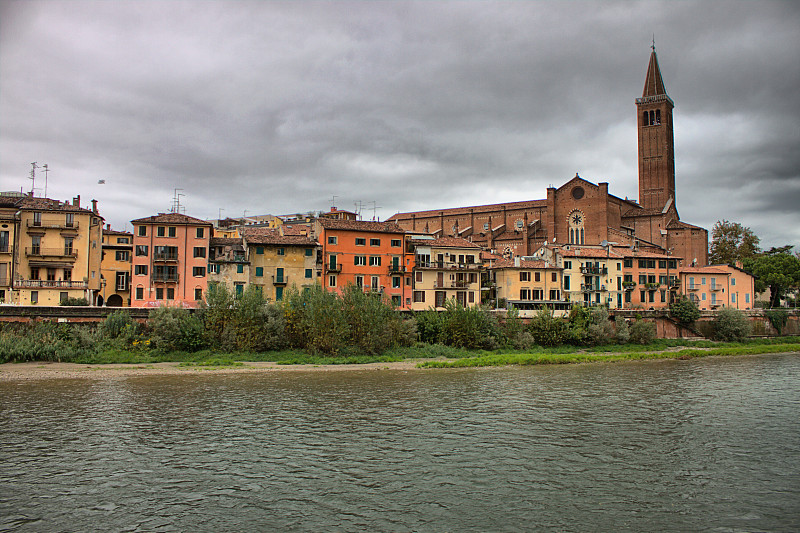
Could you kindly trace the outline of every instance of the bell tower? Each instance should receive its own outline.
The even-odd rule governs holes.
[[[673,111],[674,103],[666,93],[658,62],[654,44],[653,44],[642,97],[636,99],[638,120],[639,203],[643,208],[661,211],[668,207],[670,201],[675,202],[675,169],[674,162]]]

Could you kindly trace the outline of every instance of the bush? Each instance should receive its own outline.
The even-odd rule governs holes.
[[[685,325],[691,325],[699,318],[700,312],[696,304],[693,303],[690,299],[682,295],[670,305],[670,315],[679,323]]]
[[[89,301],[85,298],[68,297],[60,301],[59,306],[89,306]]]
[[[630,327],[630,334],[629,338],[631,343],[644,345],[652,343],[656,336],[656,330],[654,324],[643,320],[639,317]]]
[[[781,309],[774,309],[770,310],[765,310],[764,313],[770,323],[776,331],[778,335],[782,335],[783,328],[785,327],[788,321],[788,311]]]
[[[138,325],[131,317],[127,311],[121,310],[117,310],[107,316],[100,326],[100,332],[106,337],[110,339],[115,339],[121,336],[130,336],[134,335]]]
[[[587,343],[588,331],[591,321],[591,310],[583,306],[577,305],[572,307],[569,316],[565,334],[564,335],[563,342],[578,346],[583,345]]]
[[[475,307],[466,308],[454,299],[445,301],[445,311],[441,313],[441,327],[439,333],[438,343],[459,348],[476,349],[474,348],[495,349],[498,343],[498,338],[501,334],[496,317],[485,308]]]
[[[502,328],[505,344],[519,350],[524,350],[529,348],[535,344],[532,335],[527,331],[524,323],[519,317],[519,310],[512,307],[507,313],[505,321]]]
[[[615,333],[614,328],[609,318],[609,311],[604,307],[596,307],[591,312],[591,322],[587,330],[587,339],[591,345],[600,345],[612,342]]]
[[[622,317],[619,316],[615,318],[615,335],[617,343],[622,344],[626,344],[630,339],[630,329],[626,320]]]
[[[547,347],[553,347],[562,344],[567,335],[567,326],[563,320],[555,317],[549,309],[545,307],[538,312],[531,321],[528,327],[528,330],[536,344]]]
[[[204,348],[204,326],[199,317],[191,314],[185,309],[178,307],[161,306],[150,311],[148,325],[152,333],[152,343],[154,347],[162,351],[182,351],[193,352]]]
[[[749,336],[752,331],[752,326],[747,316],[742,312],[734,308],[726,307],[718,312],[717,316],[713,322],[714,337],[719,340],[728,341],[736,341],[741,340]]]

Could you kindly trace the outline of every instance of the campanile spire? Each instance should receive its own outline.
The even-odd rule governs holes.
[[[673,132],[672,111],[674,104],[666,92],[653,41],[642,97],[636,99],[638,115],[639,194],[639,202],[644,208],[659,210],[665,209],[670,201],[675,199],[674,139]]]

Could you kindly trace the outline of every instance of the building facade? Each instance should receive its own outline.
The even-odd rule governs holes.
[[[455,237],[425,238],[416,236],[408,241],[408,245],[414,256],[411,281],[412,285],[411,310],[442,309],[447,300],[454,300],[465,307],[472,307],[481,304],[481,277],[480,246],[465,239]]]
[[[554,315],[560,316],[567,313],[570,308],[569,301],[564,298],[563,287],[563,269],[549,262],[531,257],[515,257],[511,259],[499,259],[490,267],[491,281],[495,287],[498,299],[506,301],[506,307],[518,309],[520,317],[529,318],[544,307],[553,311]]]
[[[132,307],[180,306],[193,308],[199,305],[207,288],[207,270],[212,224],[180,213],[161,213],[156,215],[131,221],[134,227],[133,238],[134,252],[132,262],[133,272],[131,286],[133,292]]]
[[[715,310],[725,307],[732,307],[743,310],[753,309],[755,294],[754,278],[737,266],[723,265],[711,265],[703,267],[687,267],[680,270],[680,286],[683,293],[702,310]]]
[[[249,282],[259,288],[264,297],[273,301],[282,301],[286,289],[293,286],[300,290],[313,286],[321,275],[317,259],[318,243],[312,238],[301,235],[284,235],[279,229],[259,228],[245,228],[243,239],[250,265],[250,275]]]
[[[133,247],[133,233],[111,230],[109,225],[102,232],[101,292],[97,302],[109,307],[127,307],[131,306],[130,289],[130,281],[132,265]]]

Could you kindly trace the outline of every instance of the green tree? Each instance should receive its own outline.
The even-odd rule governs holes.
[[[741,311],[737,309],[729,307],[724,307],[718,314],[714,322],[714,335],[716,339],[724,341],[736,341],[741,340],[749,336],[752,330],[752,326],[747,316]]]
[[[760,251],[759,244],[760,240],[751,229],[738,223],[723,220],[717,222],[712,229],[712,241],[710,246],[709,263],[714,264],[734,264],[739,261],[755,257]]]
[[[670,305],[670,315],[681,324],[690,325],[694,323],[700,316],[700,312],[696,304],[684,295],[682,295]]]
[[[744,269],[755,277],[756,283],[756,291],[761,292],[768,288],[770,289],[770,307],[779,307],[781,299],[787,290],[800,287],[800,258],[790,252],[792,245],[772,249],[744,262]]]

